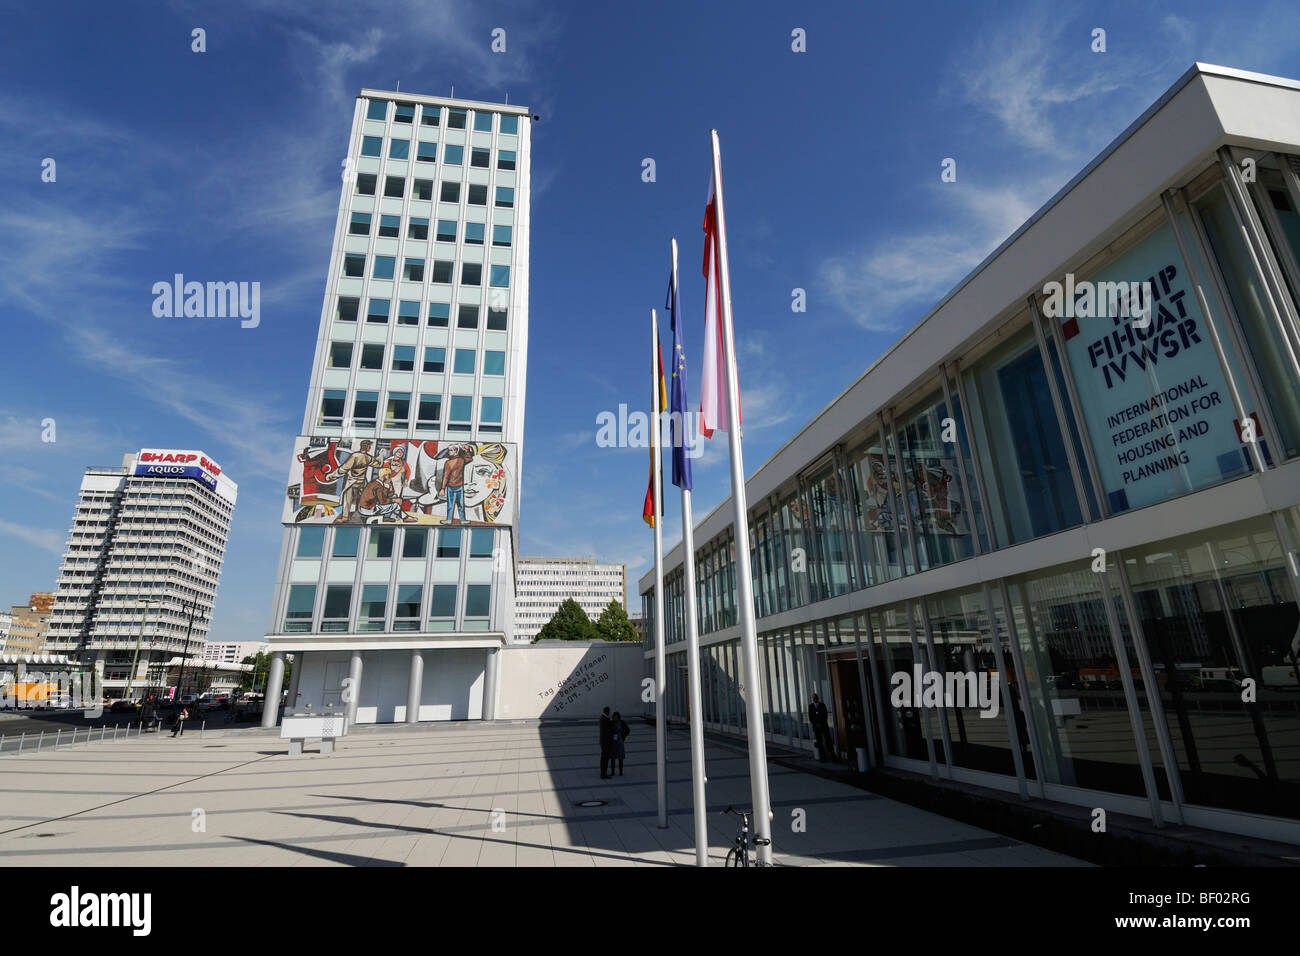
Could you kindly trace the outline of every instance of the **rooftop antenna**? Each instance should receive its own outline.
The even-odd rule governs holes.
[[[508,92],[506,92],[505,97],[505,105],[508,105]]]
[[[400,81],[398,81],[396,85],[396,92],[400,92]]]
[[[452,85],[451,88],[451,98],[454,98],[454,85]]]

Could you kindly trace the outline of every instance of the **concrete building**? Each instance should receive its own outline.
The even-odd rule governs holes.
[[[201,650],[203,660],[237,664],[243,661],[245,657],[255,656],[267,650],[268,645],[266,641],[223,642],[209,642],[203,645]]]
[[[498,655],[513,630],[515,562],[527,355],[531,115],[524,107],[364,89],[357,98],[302,429],[291,454],[283,519],[285,531],[268,635],[276,669],[284,652],[301,652],[290,699],[316,710],[339,706],[359,722],[479,718],[493,715]],[[350,677],[355,696],[343,702],[344,679]]]
[[[66,655],[97,671],[107,697],[123,696],[129,683],[134,697],[151,666],[184,652],[187,642],[192,653],[206,641],[238,486],[202,450],[146,449],[124,455],[121,467],[91,467],[85,473],[53,603],[45,650]]]
[[[4,651],[15,654],[36,655],[41,653],[45,645],[51,614],[53,595],[48,592],[37,592],[32,594],[26,604],[12,606],[11,612],[4,616],[9,619],[6,636],[2,646]]]
[[[1007,791],[1026,801],[1055,801],[1183,824],[1300,843],[1300,360],[1300,82],[1198,64],[747,480],[754,599],[758,623],[764,734],[774,743],[811,749],[810,695],[829,701],[838,750],[863,749],[879,769]],[[695,527],[704,720],[713,731],[747,733],[736,607],[731,502],[725,500]],[[666,559],[667,708],[677,720],[686,716],[681,544]],[[906,691],[917,672],[988,691],[984,706],[964,696],[922,698]],[[648,573],[638,585],[649,618],[654,577]]]
[[[595,622],[613,599],[623,606],[626,600],[626,566],[621,564],[598,564],[590,558],[536,557],[521,556],[517,567],[514,640],[523,643],[531,641],[550,619],[564,600],[572,597]]]
[[[0,610],[0,651],[3,651],[8,638],[10,629],[12,622],[12,617],[11,613]]]

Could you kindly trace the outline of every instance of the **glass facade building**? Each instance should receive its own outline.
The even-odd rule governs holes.
[[[1300,264],[1300,82],[1198,64],[746,482],[762,686],[747,687],[740,661],[730,501],[723,503],[694,529],[704,720],[712,730],[746,735],[744,700],[759,693],[769,741],[812,749],[808,704],[814,692],[828,702],[837,749],[877,765],[1156,820],[1300,842]],[[664,564],[669,715],[688,717],[680,544]],[[950,687],[987,685],[997,707],[961,694],[921,701],[901,693],[903,679],[930,673]],[[653,573],[640,580],[645,619],[653,617]]]
[[[357,98],[303,424],[293,446],[282,518],[284,537],[268,638],[274,661],[295,655],[289,709],[346,712],[355,723],[492,717],[499,650],[509,642],[514,625],[514,584],[528,326],[530,113],[523,107],[364,89]]]

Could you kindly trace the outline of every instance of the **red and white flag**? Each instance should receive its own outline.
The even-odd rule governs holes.
[[[703,362],[701,378],[701,433],[711,439],[714,429],[728,430],[728,408],[723,337],[721,279],[719,256],[720,243],[716,212],[717,208],[716,189],[711,175],[708,200],[703,227],[706,237],[702,270],[706,280],[705,315],[706,324],[703,348]]]

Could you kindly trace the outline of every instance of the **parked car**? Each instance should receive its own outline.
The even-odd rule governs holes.
[[[134,712],[137,708],[136,704],[133,700],[117,699],[112,702],[109,708],[110,713]]]

